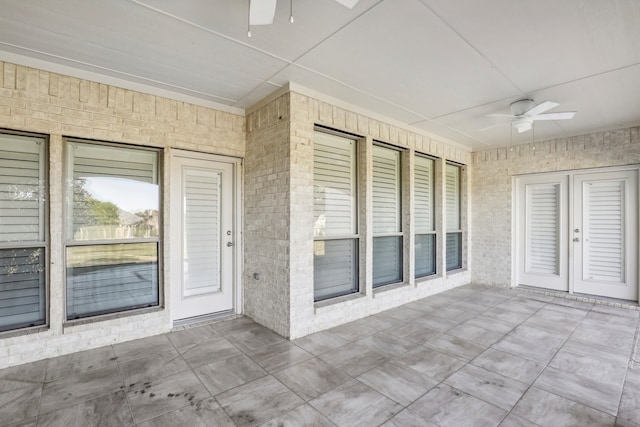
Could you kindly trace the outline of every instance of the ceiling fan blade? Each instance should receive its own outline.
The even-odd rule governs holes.
[[[532,117],[533,120],[560,120],[573,119],[576,113],[575,111],[573,112],[562,112],[542,114],[537,115],[533,116]]]
[[[479,129],[480,132],[488,130],[498,127],[501,127],[508,126],[512,123],[508,122],[504,122],[506,123],[502,123],[496,124],[486,127]]]
[[[529,116],[534,116],[545,112],[549,110],[558,106],[559,104],[554,102],[548,101],[546,101],[541,103],[529,110],[524,113],[524,115]]]
[[[351,9],[357,4],[359,0],[334,0],[336,1],[342,5],[350,9]]]
[[[521,133],[529,131],[532,129],[532,125],[530,124],[521,124],[517,126],[513,126],[517,129],[518,133]]]
[[[268,25],[273,23],[275,15],[276,9],[276,0],[250,0],[249,23],[251,26],[260,25]]]

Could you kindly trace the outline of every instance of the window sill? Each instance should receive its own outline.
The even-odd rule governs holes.
[[[339,304],[354,300],[360,299],[366,296],[360,292],[350,294],[329,299],[317,302],[314,303],[314,313],[322,312],[329,307],[332,307]]]
[[[15,337],[20,336],[37,334],[45,331],[49,330],[49,325],[38,325],[33,327],[10,330],[0,332],[0,339],[6,339]]]
[[[398,283],[393,283],[381,286],[373,289],[373,295],[374,299],[377,295],[377,294],[381,294],[385,292],[406,287],[412,286],[408,283],[404,282],[396,282]]]
[[[461,273],[469,271],[465,268],[457,268],[459,269],[450,270],[446,272],[446,276],[455,275]]]
[[[72,329],[76,326],[87,324],[95,323],[128,317],[161,311],[165,308],[161,306],[156,306],[154,307],[150,307],[133,310],[107,314],[84,318],[65,321],[63,324],[63,331],[67,331],[67,328]]]
[[[418,286],[432,281],[437,279],[441,279],[443,277],[442,274],[433,274],[431,275],[423,276],[415,279],[415,285]]]

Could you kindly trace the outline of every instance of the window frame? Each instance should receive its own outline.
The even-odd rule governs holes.
[[[414,248],[414,275],[415,279],[420,279],[431,276],[437,275],[439,271],[437,260],[439,251],[438,244],[438,237],[436,216],[436,178],[437,158],[422,153],[416,152],[414,154],[414,171],[413,169],[414,183],[413,199],[414,211],[412,217],[414,224],[414,246],[418,236],[433,236],[433,240],[432,244],[433,248],[432,260],[433,266],[433,271],[425,274],[417,274],[416,270],[417,262],[417,253]],[[416,211],[415,204],[416,195],[415,174],[415,165],[418,158],[424,159],[431,162],[430,183],[430,225],[431,230],[424,232],[420,232],[416,231],[415,226]]]
[[[362,137],[352,134],[317,125],[314,128],[314,137],[313,160],[315,164],[315,135],[318,133],[339,137],[353,141],[353,155],[351,175],[353,179],[353,195],[354,211],[352,215],[354,233],[326,236],[313,236],[314,248],[314,273],[315,271],[315,248],[316,242],[339,241],[352,241],[353,249],[354,265],[353,272],[354,284],[353,288],[347,291],[330,294],[320,297],[316,297],[315,278],[313,282],[314,303],[317,303],[349,295],[361,293],[360,260],[361,249],[360,222],[360,204],[359,153],[361,141]],[[315,168],[314,166],[313,179],[313,196],[315,199]],[[313,215],[315,218],[315,208]]]
[[[371,198],[375,197],[373,186],[374,179],[373,168],[373,150],[377,147],[393,151],[397,154],[398,158],[397,171],[397,209],[398,219],[397,230],[393,232],[377,233],[374,232],[375,226],[375,221],[373,209],[371,214],[372,228],[371,232],[372,242],[372,251],[374,250],[376,238],[383,238],[394,237],[399,240],[398,251],[399,249],[399,260],[398,269],[400,276],[397,280],[390,280],[378,283],[374,283],[376,278],[372,277],[372,288],[375,290],[386,286],[404,282],[405,278],[405,262],[406,252],[404,247],[405,239],[405,231],[403,216],[403,212],[404,206],[403,199],[405,191],[405,186],[403,170],[403,154],[405,150],[378,140],[374,140],[371,146],[372,154],[372,174],[371,178],[372,190]],[[375,259],[371,261],[375,264]]]
[[[63,277],[63,325],[83,324],[130,316],[164,309],[164,266],[163,245],[164,239],[163,226],[164,222],[163,205],[164,181],[164,161],[163,150],[160,148],[72,137],[63,137],[63,150],[64,160],[62,173],[64,181],[62,192],[63,196],[63,229],[62,235],[63,251],[62,255],[64,272]],[[120,238],[88,240],[73,240],[68,237],[69,229],[73,227],[73,210],[69,208],[68,197],[74,197],[69,195],[69,177],[73,181],[73,162],[69,151],[71,143],[75,143],[112,148],[121,148],[156,153],[157,164],[158,206],[158,237],[138,238]],[[141,244],[143,243],[155,243],[157,250],[157,289],[158,296],[157,304],[137,307],[112,310],[70,318],[67,311],[68,299],[68,249],[73,247],[112,246],[123,244]]]
[[[42,321],[25,323],[5,328],[0,329],[0,336],[4,337],[11,336],[48,329],[50,324],[50,261],[51,257],[50,248],[50,175],[49,160],[50,138],[48,134],[20,131],[9,129],[0,128],[0,134],[22,137],[41,138],[44,146],[42,152],[42,157],[39,170],[42,184],[42,193],[44,197],[42,201],[42,211],[39,216],[42,223],[43,240],[33,241],[10,241],[4,242],[0,241],[0,250],[42,248],[44,251],[44,275],[43,293],[44,303],[44,315]]]

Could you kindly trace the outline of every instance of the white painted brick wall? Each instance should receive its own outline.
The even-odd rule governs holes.
[[[507,285],[511,284],[512,248],[512,176],[522,174],[635,164],[640,163],[640,127],[621,129],[516,146],[512,149],[502,148],[473,153],[471,188],[472,206],[471,234],[472,282],[480,284]]]
[[[171,328],[167,310],[163,310],[99,322],[63,327],[64,291],[62,210],[63,146],[62,135],[156,147],[164,149],[177,148],[240,157],[245,157],[245,117],[195,105],[12,64],[0,62],[0,128],[50,134],[49,208],[50,214],[50,324],[49,330],[17,336],[0,335],[0,368],[165,332]],[[169,259],[165,256],[164,296],[167,301],[170,283],[168,274]],[[164,212],[168,211],[169,175],[164,175]],[[170,224],[169,217],[164,217],[165,248],[169,248],[168,231]],[[168,156],[165,156],[165,170],[168,170]]]

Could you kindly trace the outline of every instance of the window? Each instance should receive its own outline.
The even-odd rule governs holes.
[[[67,140],[66,234],[66,288],[67,320],[158,305],[159,301],[159,270],[158,265],[160,220],[159,155],[157,151]]]
[[[415,277],[421,277],[434,274],[436,273],[436,240],[434,214],[434,160],[416,154],[414,164],[414,213],[415,251]]]
[[[316,131],[314,141],[314,299],[317,301],[358,291],[358,248],[356,167],[356,141],[349,138]]]
[[[446,202],[446,267],[447,271],[462,268],[462,241],[461,208],[461,167],[453,164],[446,164],[446,181],[445,186]]]
[[[373,193],[373,287],[399,282],[403,280],[403,262],[401,212],[401,188],[400,151],[391,148],[375,145],[373,149],[373,177],[372,181]]]
[[[0,134],[0,331],[16,329],[44,324],[46,320],[46,260],[48,256],[46,222],[47,185],[46,180],[46,140],[41,137],[10,134]]]

